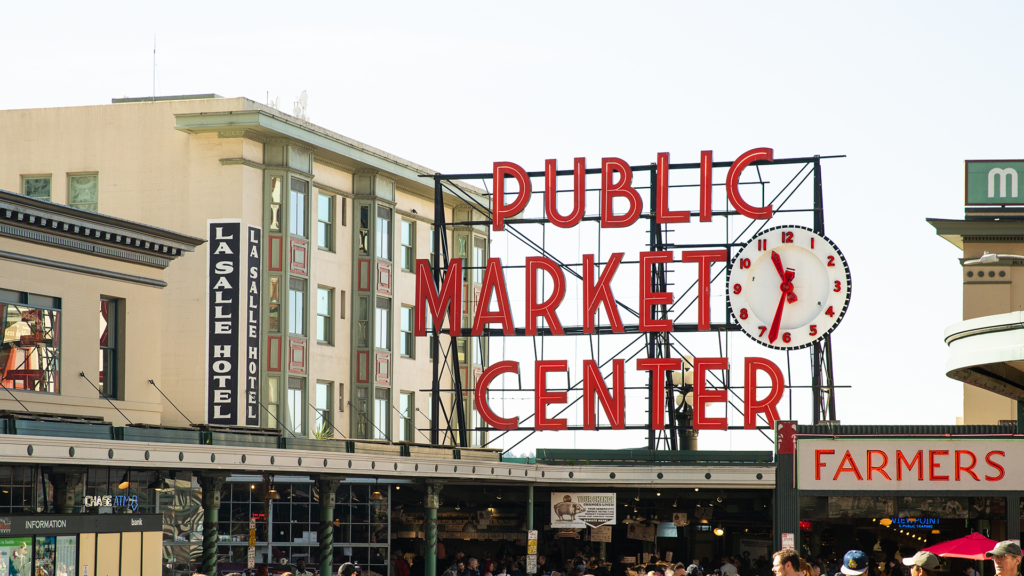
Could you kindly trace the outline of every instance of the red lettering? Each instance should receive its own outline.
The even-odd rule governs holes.
[[[887,481],[891,481],[891,479],[884,469],[888,463],[888,458],[886,452],[879,450],[867,450],[867,477],[868,481],[872,480],[874,472],[879,472]],[[882,463],[878,466],[873,465],[873,457],[876,455],[881,455],[882,459]]]
[[[908,462],[901,451],[897,449],[896,456],[897,461],[896,470],[897,481],[902,481],[902,473],[901,464],[906,466],[908,472],[912,471],[915,465],[918,467],[918,480],[923,482],[923,451],[918,451],[913,459]]]
[[[929,480],[934,481],[949,481],[949,476],[936,475],[936,469],[940,467],[940,463],[936,462],[936,456],[941,456],[948,455],[950,451],[944,450],[929,450]]]
[[[594,256],[586,253],[583,258],[583,332],[589,334],[594,334],[594,315],[599,304],[603,304],[613,332],[623,333],[624,329],[611,288],[611,281],[623,257],[623,253],[612,253],[595,285],[594,280]]]
[[[744,153],[734,161],[729,170],[726,183],[726,189],[729,201],[734,208],[742,215],[752,219],[769,219],[772,215],[772,206],[770,205],[760,208],[756,208],[748,204],[742,197],[738,188],[740,176],[745,168],[753,162],[762,160],[773,161],[773,150],[769,148],[755,148]]]
[[[596,430],[596,414],[594,398],[596,394],[609,421],[611,428],[621,430],[625,428],[625,422],[624,409],[625,405],[624,382],[624,360],[615,358],[612,362],[612,376],[614,393],[610,394],[596,362],[592,360],[583,360],[583,386],[584,418],[583,429]]]
[[[557,315],[556,309],[562,301],[566,290],[564,274],[559,266],[550,259],[542,257],[526,257],[526,316],[525,331],[526,335],[537,335],[537,317],[543,316],[552,334],[563,335],[564,331]],[[537,292],[537,276],[538,270],[545,270],[553,281],[552,295],[542,302],[536,302]]]
[[[973,467],[977,464],[977,459],[974,453],[968,450],[957,450],[955,453],[955,465],[956,469],[955,474],[955,479],[960,482],[961,478],[961,471],[965,472],[975,479],[976,482],[981,480],[973,470]],[[970,455],[970,464],[964,467],[961,463],[961,455]]]
[[[475,388],[474,403],[483,421],[497,429],[504,430],[513,430],[517,428],[519,423],[518,417],[508,418],[499,417],[490,408],[486,398],[487,388],[494,377],[504,373],[518,373],[518,362],[506,360],[491,364],[485,369],[477,380]]]
[[[646,358],[648,359],[637,359],[636,366],[638,370],[651,371],[652,387],[651,391],[652,413],[652,430],[663,430],[665,414],[665,396],[664,387],[666,378],[665,373],[670,370],[675,371],[682,371],[682,358]]]
[[[700,159],[700,222],[710,222],[712,219],[712,185],[713,155],[712,151],[702,151]]]
[[[710,330],[710,268],[711,262],[727,260],[727,250],[692,250],[690,251],[682,251],[680,261],[685,262],[698,262],[698,329],[702,331]]]
[[[426,336],[425,316],[428,305],[433,321],[433,326],[440,332],[447,311],[450,320],[449,334],[453,336],[461,336],[462,270],[462,259],[452,259],[444,276],[440,292],[436,288],[429,261],[425,259],[417,259],[416,264],[415,336]]]
[[[492,230],[497,231],[504,230],[504,218],[514,216],[524,210],[529,202],[532,191],[531,181],[526,171],[517,164],[510,162],[494,162],[493,167],[493,183],[494,191],[492,195]],[[513,176],[519,185],[519,193],[515,200],[509,205],[504,205],[505,176]]]
[[[820,481],[821,477],[821,470],[826,464],[821,461],[821,455],[831,455],[835,453],[834,450],[824,450],[816,449],[815,452],[815,479]]]
[[[504,335],[515,335],[515,330],[512,318],[510,306],[500,260],[496,258],[489,258],[487,264],[482,284],[480,299],[477,305],[476,314],[470,335],[478,336],[482,334],[483,325],[494,323],[501,323]],[[490,311],[489,307],[492,292],[496,294],[498,311]]]
[[[754,357],[745,358],[744,382],[745,394],[744,429],[757,429],[757,414],[762,413],[766,414],[769,427],[775,429],[775,424],[780,418],[777,408],[777,404],[782,398],[785,387],[784,379],[780,368],[770,360]],[[756,371],[762,371],[768,374],[772,387],[768,395],[762,400],[757,400]]]
[[[567,392],[549,392],[546,388],[546,373],[551,372],[568,372],[567,361],[563,360],[537,360],[535,364],[535,431],[554,430],[567,430],[567,419],[553,418],[549,419],[546,414],[546,406],[553,403],[567,403]]]
[[[1001,451],[991,451],[986,456],[986,462],[995,469],[998,470],[998,476],[990,476],[986,475],[985,479],[988,481],[997,481],[1002,479],[1005,475],[1005,471],[1003,467],[992,460],[993,455],[997,455],[1005,457],[1005,452]]]
[[[626,162],[618,158],[602,158],[601,182],[601,228],[627,227],[633,224],[639,217],[642,206],[642,201],[638,192],[631,186],[632,174],[631,169]],[[613,211],[613,201],[615,197],[626,198],[629,202],[629,208],[623,216],[616,216]],[[613,183],[615,173],[619,173],[621,177],[618,183]]]
[[[695,358],[693,364],[694,375],[693,380],[693,407],[694,411],[693,430],[726,430],[728,426],[726,417],[709,417],[705,415],[706,403],[724,403],[728,399],[726,390],[706,390],[706,370],[728,370],[728,358]]]
[[[586,173],[585,158],[574,158],[574,170],[573,209],[568,216],[561,216],[557,209],[557,160],[551,159],[545,161],[545,209],[548,220],[556,226],[563,228],[570,228],[578,224],[584,216],[586,203],[585,187]]]
[[[840,475],[845,472],[853,472],[858,480],[864,480],[849,450],[846,452],[834,477],[833,480],[838,480]],[[848,463],[850,467],[846,467]]]
[[[690,214],[688,210],[678,211],[671,211],[669,208],[669,202],[668,198],[669,190],[669,153],[658,153],[657,158],[656,203],[656,221],[659,223],[686,223],[690,221]]]
[[[667,332],[672,331],[672,319],[652,319],[652,306],[661,305],[671,305],[673,301],[673,296],[671,292],[652,292],[651,266],[657,263],[671,263],[674,255],[669,251],[662,251],[658,252],[641,252],[639,260],[640,291],[639,314],[639,332]]]

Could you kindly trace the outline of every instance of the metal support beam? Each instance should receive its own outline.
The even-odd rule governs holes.
[[[316,480],[319,494],[320,516],[320,522],[318,538],[319,548],[319,574],[329,574],[333,573],[334,510],[336,503],[336,493],[342,478],[332,477],[321,477]]]
[[[221,475],[200,475],[199,482],[203,492],[202,501],[204,514],[201,574],[217,574],[217,554],[219,510],[221,503],[220,497],[225,477]]]
[[[426,484],[427,489],[424,502],[425,514],[424,530],[425,534],[424,565],[424,576],[436,576],[437,572],[437,512],[439,505],[439,494],[443,486],[441,483],[430,482]]]

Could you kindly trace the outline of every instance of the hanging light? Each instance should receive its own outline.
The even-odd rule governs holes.
[[[661,493],[660,492],[656,492],[656,496],[660,497],[661,495]]]
[[[274,487],[271,487],[269,491],[267,492],[266,497],[267,500],[280,500],[281,498],[278,492]]]
[[[699,488],[694,488],[695,493],[696,492],[699,491]]]
[[[678,505],[678,501],[676,498],[673,503],[673,508],[676,508]]]
[[[472,534],[477,532],[477,527],[472,521],[468,521],[463,527],[463,532]]]
[[[501,492],[499,489],[497,496],[496,495],[497,500],[501,500],[502,499]]]
[[[700,502],[698,501],[696,505],[696,508],[700,508],[701,506]]]
[[[160,491],[163,487],[163,480],[158,473],[152,482],[147,485],[147,489],[151,489]]]
[[[127,470],[123,475],[121,480],[119,484],[118,483],[118,488],[122,490],[129,488],[130,483]]]
[[[398,485],[397,485],[393,488],[397,491],[400,490],[400,486]]]
[[[369,500],[374,501],[380,501],[384,500],[384,496],[382,494],[379,490],[380,489],[375,489],[371,494],[369,498]]]
[[[458,501],[457,501],[455,506],[455,510],[460,510],[460,505]]]
[[[713,533],[717,536],[723,536],[724,534],[724,528],[720,525],[716,527],[715,526]]]

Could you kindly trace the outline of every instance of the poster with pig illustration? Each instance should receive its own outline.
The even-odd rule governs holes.
[[[551,492],[551,528],[578,528],[595,527],[614,524],[616,520],[616,498],[615,493],[571,493]]]

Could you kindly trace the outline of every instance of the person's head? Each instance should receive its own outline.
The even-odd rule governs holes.
[[[811,567],[811,576],[821,576],[822,570],[820,564],[815,563]]]
[[[299,559],[296,564],[299,571],[305,571],[306,564],[304,559]]]
[[[268,569],[266,565],[267,564],[260,564],[257,568],[257,573],[256,571],[257,576],[268,576]]]
[[[993,561],[995,568],[995,576],[1016,576],[1020,568],[1022,556],[1021,546],[1014,541],[1008,540],[1000,542],[990,551],[986,553],[986,557]]]
[[[456,562],[456,566],[459,571],[461,571],[465,569],[465,562],[461,560],[457,560]]]
[[[773,561],[772,570],[776,576],[795,576],[799,573],[801,559],[794,549],[783,549],[773,554]]]
[[[338,569],[338,576],[351,576],[357,572],[355,565],[351,563],[345,563]],[[265,570],[264,572],[261,576],[266,576]]]
[[[474,569],[478,568],[479,564],[479,561],[475,558],[469,558],[468,562],[468,566],[470,569]]]
[[[940,565],[940,560],[938,556],[930,552],[920,551],[910,558],[903,558],[903,564],[911,567],[911,576],[935,576],[939,569]]]
[[[857,550],[850,550],[845,554],[841,568],[841,572],[849,576],[859,576],[865,573],[869,568],[870,563],[867,556],[863,551]]]

